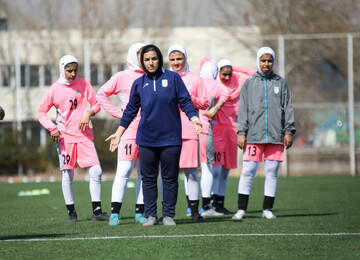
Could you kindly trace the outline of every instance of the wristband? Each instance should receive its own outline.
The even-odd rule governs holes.
[[[194,123],[198,121],[200,121],[199,118],[196,118],[191,120],[193,124]]]

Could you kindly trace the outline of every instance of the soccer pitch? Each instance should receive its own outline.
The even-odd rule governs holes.
[[[186,207],[186,199],[184,194],[183,181],[179,180],[179,193],[175,219],[177,226],[166,226],[143,227],[134,223],[135,188],[127,188],[121,212],[121,226],[109,227],[107,222],[90,222],[91,206],[88,182],[80,181],[74,182],[74,191],[75,203],[79,218],[77,223],[67,223],[67,213],[63,199],[60,182],[24,183],[9,184],[0,182],[1,201],[0,206],[0,259],[167,259],[360,259],[360,177],[340,176],[318,177],[279,177],[278,191],[274,211],[278,218],[271,220],[261,218],[264,177],[255,177],[246,218],[241,221],[233,221],[230,215],[208,218],[206,223],[192,223],[189,217],[185,217]],[[229,177],[225,205],[230,210],[235,212],[237,208],[237,192],[238,178]],[[104,211],[110,213],[110,200],[112,181],[104,181],[102,188],[102,203]],[[23,191],[48,189],[50,194],[34,196],[17,196]],[[158,217],[162,216],[160,200],[158,206]]]

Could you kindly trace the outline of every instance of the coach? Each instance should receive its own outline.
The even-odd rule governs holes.
[[[202,130],[202,125],[198,117],[190,96],[181,78],[177,73],[163,69],[163,57],[158,47],[154,45],[146,45],[141,52],[141,64],[146,74],[136,80],[133,85],[131,90],[129,102],[125,110],[117,131],[105,140],[111,140],[110,145],[110,151],[115,151],[122,135],[133,119],[141,107],[141,118],[137,133],[136,142],[139,147],[140,167],[143,184],[145,215],[147,219],[143,226],[152,226],[158,224],[157,215],[157,182],[159,163],[161,167],[161,176],[163,183],[163,225],[175,225],[173,218],[175,215],[175,207],[177,199],[178,187],[179,161],[182,143],[181,130],[181,123],[179,107],[185,112],[187,116],[193,123],[194,130],[198,135]]]

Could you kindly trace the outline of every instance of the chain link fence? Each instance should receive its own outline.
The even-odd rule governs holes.
[[[197,44],[187,46],[187,52],[196,55],[197,62],[189,67],[198,66],[201,56],[207,56],[215,60],[222,58],[231,58],[234,65],[244,65],[256,67],[256,49],[265,45],[272,47],[276,52],[275,72],[285,77],[291,89],[294,107],[297,132],[294,138],[294,146],[285,153],[287,160],[282,164],[281,175],[328,174],[359,174],[360,126],[360,66],[357,58],[360,54],[360,34],[322,34],[318,35],[278,35],[274,36],[244,35],[243,43],[237,42],[244,50],[233,48],[237,55],[230,57],[223,57],[220,48],[222,43],[211,37],[203,39]],[[21,147],[29,141],[39,151],[46,150],[48,133],[37,123],[36,114],[37,108],[48,86],[58,78],[58,60],[62,55],[70,53],[76,56],[80,62],[79,77],[86,77],[96,90],[118,71],[126,68],[126,59],[129,43],[123,39],[82,39],[77,40],[25,40],[11,41],[12,44],[2,46],[1,52],[7,51],[7,55],[3,55],[3,61],[0,65],[0,92],[2,99],[0,105],[7,104],[6,116],[14,119],[1,124],[0,133],[4,145],[6,133],[14,131],[21,133],[14,137]],[[98,126],[105,125],[110,134],[113,129],[109,126],[115,122],[103,109],[95,120],[100,120]],[[165,51],[170,44],[170,40],[165,38],[153,40],[148,38],[147,42],[155,42]],[[4,169],[5,154],[0,160],[0,166]],[[115,105],[119,105],[119,100],[115,97],[110,98]],[[104,157],[109,156],[104,149],[99,147]],[[55,119],[55,112],[51,111],[48,116]],[[254,61],[251,65],[242,63],[246,60]],[[46,170],[47,166],[32,171]],[[33,166],[25,167],[25,172]],[[102,142],[97,145],[108,145]],[[188,61],[195,61],[194,57]]]

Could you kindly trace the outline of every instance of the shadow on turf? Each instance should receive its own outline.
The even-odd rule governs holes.
[[[313,217],[328,216],[336,215],[339,213],[310,213],[306,214],[293,214],[281,215],[277,215],[278,218],[295,217],[308,217],[315,216]]]
[[[282,210],[278,210],[274,211],[275,215],[279,218],[303,217],[311,217],[311,216],[315,217],[328,216],[336,215],[339,213],[317,213],[295,214],[287,214],[281,215],[275,214],[284,211],[306,211],[303,209],[286,209]],[[234,220],[232,219],[232,215],[236,213],[234,211],[233,214],[228,214],[223,216],[205,217],[205,222],[202,223],[206,223],[227,222],[225,221],[231,222],[235,222],[233,221],[239,222],[243,220]],[[246,218],[247,219],[255,219],[262,218],[262,210],[257,210],[255,211],[247,211]],[[175,218],[175,221],[177,225],[195,224],[202,224],[198,222],[196,223],[192,222],[190,217],[186,217],[188,218]],[[133,217],[121,217],[121,220],[135,219]],[[126,223],[127,224],[132,225],[132,223]],[[123,226],[125,223],[122,224]]]
[[[223,215],[225,216],[207,217],[205,218],[205,222],[192,222],[191,218],[189,217],[190,218],[175,219],[175,221],[177,225],[190,224],[195,224],[208,223],[225,222],[231,222],[235,221],[231,219],[232,215]]]
[[[299,217],[308,217],[315,216],[313,217],[329,216],[336,215],[339,213],[333,213],[335,212],[329,213],[313,213],[295,214],[276,214],[282,211],[306,211],[303,209],[285,209],[283,210],[274,210],[274,214],[279,218]],[[257,210],[259,211],[247,211],[246,218],[261,218],[262,212],[262,210]],[[258,214],[256,215],[248,215],[250,214]]]
[[[14,240],[31,239],[38,239],[53,238],[57,238],[65,236],[71,234],[45,234],[43,235],[25,235],[7,236],[0,236],[0,241],[3,240]]]
[[[339,213],[317,213],[291,214],[277,215],[276,213],[280,211],[290,211],[288,210],[276,210],[274,212],[278,219],[279,218],[283,218],[302,217],[316,217],[329,216],[336,215]],[[210,217],[204,218],[207,220],[203,223],[222,222],[227,221],[234,222],[234,221],[238,222],[242,220],[233,220],[232,217],[234,215],[227,215],[214,217]],[[246,217],[244,218],[249,219],[255,219],[262,218],[262,210],[258,210],[260,211],[248,211]],[[197,223],[192,222],[190,218],[185,218],[187,219],[175,219],[177,224],[199,224]],[[253,214],[255,215],[250,215]]]

